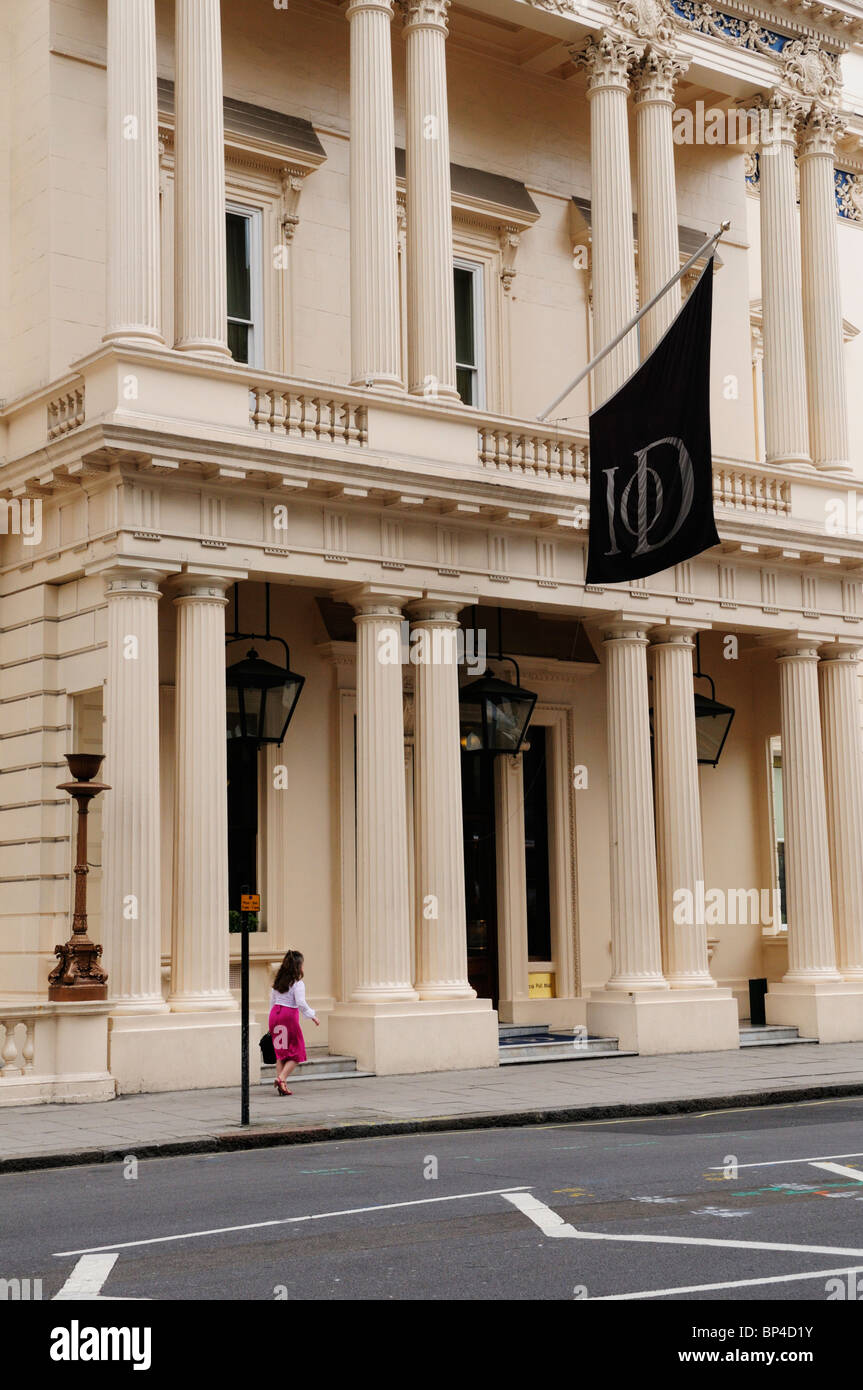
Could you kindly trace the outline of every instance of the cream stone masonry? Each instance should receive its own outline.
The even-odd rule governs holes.
[[[155,9],[154,0],[108,0],[107,179],[107,212],[108,228],[106,341],[161,342],[158,141]]]
[[[103,820],[102,942],[109,975],[108,988],[113,1013],[167,1013],[161,987],[161,904],[159,744],[158,608],[162,573],[115,564],[105,572],[108,607],[108,671],[105,690],[105,763],[101,772],[112,790],[104,795]]]
[[[388,0],[351,0],[346,12],[350,27],[350,109],[351,115],[350,174],[351,379],[354,384],[399,387],[401,380],[394,120],[391,45],[392,3]]]
[[[801,129],[799,152],[803,290],[809,430],[812,459],[818,469],[850,472],[846,381],[834,174],[834,153],[841,124],[836,114],[815,105]]]
[[[827,820],[832,876],[834,917],[837,935],[839,971],[845,980],[863,980],[863,779],[863,757],[860,740],[859,646],[836,643],[821,647],[819,667],[823,751],[826,785]]]
[[[628,118],[629,70],[639,51],[626,40],[604,29],[596,39],[590,38],[583,50],[572,53],[575,60],[587,69],[590,112],[592,285],[593,289],[593,342],[596,350],[608,343],[635,312],[636,304]],[[595,368],[593,407],[605,401],[637,367],[637,338],[633,331]]]
[[[693,698],[693,629],[666,627],[655,629],[652,634],[656,820],[660,922],[664,976],[672,988],[716,988],[708,967],[706,925],[674,922],[674,893],[681,888],[688,891],[694,902],[699,882],[704,883],[700,797]]]
[[[356,610],[357,768],[357,922],[356,983],[352,998],[358,1002],[385,1003],[418,998],[411,981],[410,931],[412,918],[408,890],[402,677],[401,663],[391,660],[393,643],[401,654],[402,596],[378,590],[351,595]]]
[[[625,991],[668,987],[662,972],[651,762],[646,653],[648,642],[644,624],[622,620],[602,628],[602,640],[606,655],[609,806],[609,831],[611,851],[611,975],[606,989]]]
[[[783,645],[777,658],[780,674],[780,700],[785,829],[789,967],[785,982],[838,979],[833,926],[825,789],[818,688],[818,644],[804,639]]]
[[[176,80],[175,85],[175,349],[228,357],[227,318],[225,177],[220,0],[176,0],[175,17]]]
[[[635,107],[637,123],[637,191],[639,296],[642,304],[647,303],[679,269],[678,226],[672,122],[675,84],[689,65],[672,54],[650,47],[636,69],[634,83]],[[642,358],[646,358],[657,344],[680,307],[681,294],[679,281],[640,322],[640,345]]]
[[[415,744],[417,993],[421,999],[476,998],[476,992],[468,982],[463,834],[462,825],[458,665],[456,638],[459,629],[458,612],[468,601],[430,599],[412,606],[413,630],[427,644],[415,666]]]
[[[803,326],[800,233],[795,180],[795,120],[800,110],[797,100],[777,91],[770,97],[760,160],[761,207],[761,259],[764,355],[763,360],[766,454],[768,463],[783,465],[810,463],[806,399],[806,376]]]
[[[456,378],[453,248],[446,58],[447,14],[450,0],[403,0],[407,71],[406,171],[407,215],[408,386],[411,392],[436,398],[457,399]]]
[[[220,575],[190,575],[180,581],[174,602],[177,611],[176,686],[175,852],[173,880],[173,919],[170,1006],[176,1012],[237,1008],[229,987],[228,934],[228,867],[225,654],[225,590],[232,580]]]

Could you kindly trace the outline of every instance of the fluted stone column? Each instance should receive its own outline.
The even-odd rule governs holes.
[[[105,797],[103,817],[102,937],[113,1013],[166,1013],[161,986],[161,906],[159,745],[158,607],[162,574],[116,567],[106,573],[108,670],[105,691],[105,779],[112,789]]]
[[[450,0],[403,0],[406,50],[406,156],[409,391],[431,397],[457,399],[456,378],[452,218],[446,64],[447,13]]]
[[[821,470],[850,471],[850,462],[841,293],[833,160],[840,123],[836,114],[815,107],[802,127],[799,150],[804,332],[808,396],[809,435],[813,463]]]
[[[175,723],[176,764],[175,791],[171,1008],[179,1012],[236,1008],[229,986],[227,783],[224,613],[228,580],[217,576],[191,576],[181,581],[175,601],[177,620]]]
[[[587,99],[590,105],[592,286],[595,351],[605,346],[636,311],[628,121],[629,71],[638,51],[620,37],[603,31],[597,40],[590,39],[576,58],[588,71]],[[608,398],[637,367],[637,339],[634,331],[598,365],[594,373],[595,407]]]
[[[716,988],[709,972],[706,925],[674,922],[674,892],[685,888],[691,895],[690,902],[696,901],[697,884],[704,881],[700,796],[693,697],[692,630],[665,628],[654,630],[652,648],[654,664],[653,699],[657,852],[660,921],[664,974],[671,988]]]
[[[800,640],[783,645],[777,658],[780,675],[780,693],[788,939],[788,970],[783,983],[837,980],[824,776],[818,688],[818,651],[816,642]]]
[[[356,609],[357,753],[357,934],[356,983],[352,998],[361,1002],[385,1002],[418,998],[411,982],[410,940],[411,916],[409,896],[406,819],[402,667],[393,657],[397,646],[400,654],[401,599],[395,595],[362,593],[351,598]]]
[[[796,103],[776,92],[763,115],[765,128],[760,150],[761,222],[761,264],[764,360],[763,364],[766,462],[785,465],[810,462],[806,398],[806,377],[803,326],[800,232],[795,183],[795,135]]]
[[[525,1004],[529,1003],[529,982],[523,762],[522,754],[496,756],[494,760],[494,791],[499,997],[499,1009],[502,1022],[519,1021]]]
[[[421,999],[473,999],[477,994],[468,982],[460,746],[459,697],[457,652],[458,614],[463,602],[426,600],[412,606],[413,633],[424,633],[415,666],[414,794],[416,811],[417,991]]]
[[[650,49],[639,64],[634,81],[638,157],[637,164],[639,301],[645,305],[680,268],[672,120],[675,83],[688,66],[670,54]],[[640,322],[641,357],[646,358],[659,341],[680,307],[681,295],[679,281]]]
[[[161,344],[158,140],[155,13],[154,0],[108,0],[107,101],[107,293],[105,341]]]
[[[351,0],[346,12],[350,25],[350,80],[351,356],[352,384],[397,386],[401,384],[395,154],[391,44],[392,0]]]
[[[863,801],[863,762],[861,758],[860,725],[859,647],[837,643],[822,647],[819,667],[823,748],[834,915],[838,948],[838,969],[845,980],[863,981]]]
[[[603,631],[606,662],[609,822],[611,862],[611,928],[612,972],[607,989],[633,991],[668,987],[662,972],[655,844],[646,653],[647,637],[643,626],[629,621],[608,625]]]
[[[227,340],[227,309],[224,140],[220,0],[176,0],[175,9],[175,349],[224,357],[229,355]]]

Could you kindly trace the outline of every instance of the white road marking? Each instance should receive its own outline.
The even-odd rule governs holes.
[[[785,1251],[800,1253],[825,1253],[863,1257],[863,1250],[828,1246],[723,1239],[717,1238],[637,1234],[599,1233],[576,1229],[531,1194],[524,1195],[506,1192],[499,1194],[525,1213],[547,1236],[602,1241],[668,1244]]]
[[[804,1163],[814,1164],[836,1159],[847,1158],[863,1158],[863,1153],[850,1153],[837,1155],[816,1156],[794,1159],[782,1159],[746,1164],[736,1164],[738,1170],[743,1169],[756,1168],[768,1166],[781,1166]],[[715,1166],[708,1171],[724,1171],[727,1165],[723,1164]]]
[[[811,1166],[823,1169],[841,1176],[852,1178],[863,1184],[863,1171],[831,1162],[815,1162]]]
[[[54,1301],[78,1300],[123,1301],[138,1301],[135,1300],[116,1299],[102,1293],[102,1289],[119,1256],[115,1254],[85,1254],[79,1259],[62,1287],[54,1297]]]
[[[522,1188],[497,1189],[364,1207],[304,1215],[227,1227],[196,1231],[134,1241],[120,1242],[79,1250],[55,1252],[55,1257],[82,1255],[230,1233],[338,1217],[462,1200],[493,1195],[505,1195],[526,1190]]]
[[[848,1275],[863,1271],[863,1265],[850,1268],[833,1269],[794,1274],[756,1278],[724,1282],[601,1296],[587,1301],[611,1301],[659,1297],[677,1294],[684,1294],[734,1288],[783,1283]]]
[[[505,1199],[525,1214],[547,1237],[576,1237],[578,1233],[559,1214],[528,1192],[513,1192],[504,1194]]]

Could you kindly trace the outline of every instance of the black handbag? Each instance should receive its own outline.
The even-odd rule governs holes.
[[[271,1034],[267,1032],[260,1038],[259,1043],[262,1055],[262,1060],[265,1065],[274,1064],[277,1060],[274,1046]]]

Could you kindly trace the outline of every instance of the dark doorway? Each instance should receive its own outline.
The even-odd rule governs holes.
[[[533,724],[528,733],[529,746],[524,750],[523,757],[528,956],[529,961],[550,961],[552,953],[549,866],[548,785],[546,749],[546,728]]]
[[[257,893],[258,777],[258,746],[250,740],[232,738],[227,740],[228,799],[229,911],[239,913],[241,892]]]
[[[479,998],[491,999],[495,1008],[498,1002],[498,963],[497,940],[494,757],[483,753],[464,753],[462,757],[462,790],[468,961],[468,977]]]

